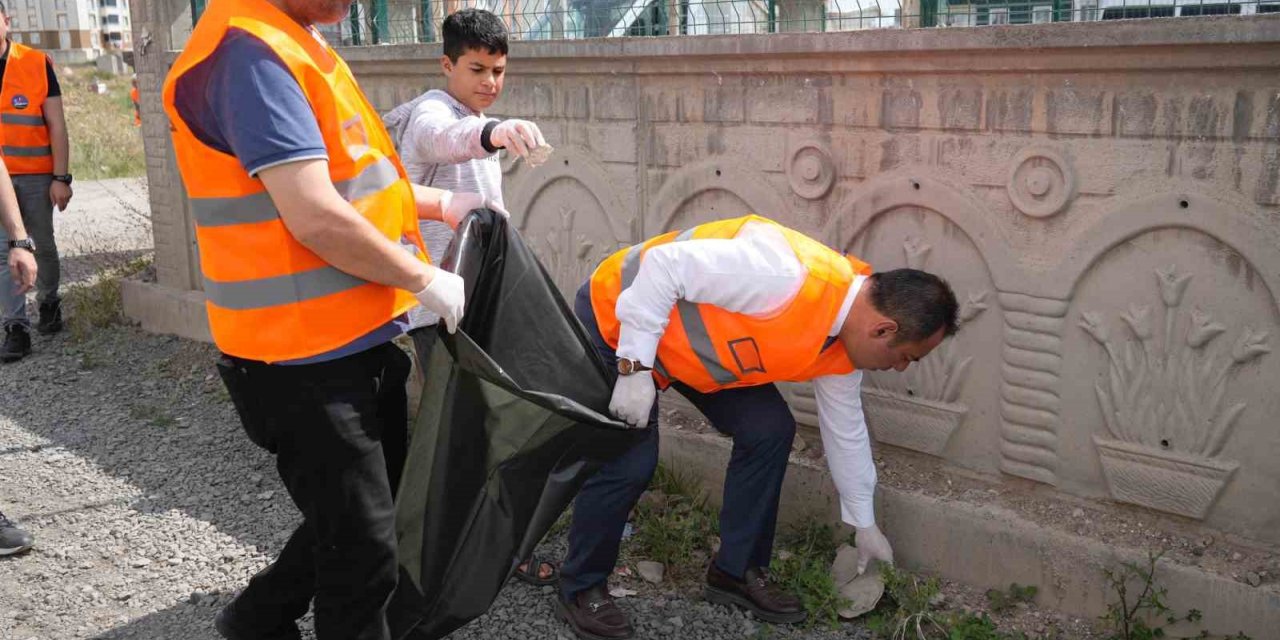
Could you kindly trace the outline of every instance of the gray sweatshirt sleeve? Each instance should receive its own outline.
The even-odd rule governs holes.
[[[448,106],[437,100],[424,100],[415,107],[406,132],[404,143],[413,145],[421,162],[433,164],[458,164],[469,160],[483,158],[491,154],[481,145],[481,132],[491,119],[474,116],[459,118],[453,114]]]

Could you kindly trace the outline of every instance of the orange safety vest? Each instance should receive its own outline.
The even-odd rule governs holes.
[[[304,28],[266,0],[212,0],[164,82],[163,98],[178,162],[194,216],[210,329],[219,349],[234,356],[270,362],[309,357],[338,348],[384,324],[418,304],[411,293],[358,278],[332,266],[297,241],[288,231],[262,182],[245,171],[237,159],[203,144],[190,130],[174,108],[176,82],[213,52],[231,27],[245,31],[269,46],[293,73],[312,108],[325,143],[330,177],[338,191],[385,236],[428,263],[420,234],[413,191],[381,120],[358,86],[348,66],[313,28]]]
[[[735,237],[745,223],[754,221],[774,225],[781,231],[807,271],[807,278],[792,301],[784,309],[764,318],[729,311],[716,306],[679,300],[673,308],[666,329],[658,345],[655,375],[663,388],[675,379],[705,394],[727,388],[761,385],[781,381],[805,381],[819,376],[851,373],[855,368],[841,344],[829,342],[829,333],[856,275],[870,275],[871,266],[853,257],[840,254],[815,240],[760,216],[749,216],[705,224],[680,232],[675,230],[613,254],[598,267],[591,277],[591,300],[599,329],[604,340],[616,349],[621,326],[615,311],[619,295],[634,281],[646,252],[657,245],[693,239],[729,239]]]
[[[0,94],[0,125],[5,130],[4,161],[11,174],[52,174],[54,169],[51,142],[43,108],[48,95],[47,59],[43,52],[19,43],[11,42]]]

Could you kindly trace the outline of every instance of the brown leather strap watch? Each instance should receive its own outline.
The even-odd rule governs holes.
[[[651,370],[651,367],[646,366],[636,359],[626,358],[618,358],[617,363],[617,369],[619,374],[624,376],[633,374],[638,372]]]

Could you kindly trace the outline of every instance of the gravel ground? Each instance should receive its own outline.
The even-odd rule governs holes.
[[[80,638],[155,638],[214,639],[210,621],[218,608],[278,551],[297,521],[297,514],[279,483],[271,458],[244,438],[212,366],[212,347],[120,326],[105,330],[79,345],[63,335],[37,339],[35,355],[0,370],[0,507],[37,536],[37,546],[29,553],[0,562],[0,638],[29,639]],[[692,593],[664,592],[633,578],[624,585],[641,592],[620,602],[631,613],[642,638],[754,638],[764,628],[737,612],[703,602]],[[511,582],[488,614],[453,635],[458,639],[521,639],[571,637],[566,627],[554,618],[551,591]],[[847,625],[836,631],[775,628],[770,635],[781,638],[856,638],[862,633]],[[559,558],[563,538],[549,538],[542,553]]]

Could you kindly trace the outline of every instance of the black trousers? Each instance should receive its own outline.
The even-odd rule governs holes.
[[[320,640],[388,640],[386,607],[397,581],[394,497],[405,459],[407,443],[407,402],[405,385],[411,361],[397,346],[390,343],[334,361],[308,365],[285,366],[225,357],[218,365],[251,439],[275,453],[280,478],[305,518],[274,562],[254,577],[231,606],[236,622],[248,631],[267,633],[290,628],[314,599],[316,636]],[[228,377],[228,367],[234,367],[235,375]]]
[[[723,489],[723,505],[720,513],[721,547],[714,561],[724,572],[740,579],[748,568],[768,567],[772,554],[781,490],[796,429],[794,418],[775,384],[729,389],[703,394],[676,381],[672,386],[689,399],[717,430],[733,438],[733,446]],[[614,569],[619,553],[621,536],[628,517],[653,476],[659,457],[658,406],[653,405],[644,439],[600,469],[584,485],[576,499],[569,534],[569,549],[561,569],[560,594],[568,602],[579,592],[605,582]],[[601,336],[589,298],[589,282],[578,291],[574,309],[608,368],[616,366],[617,355]]]

